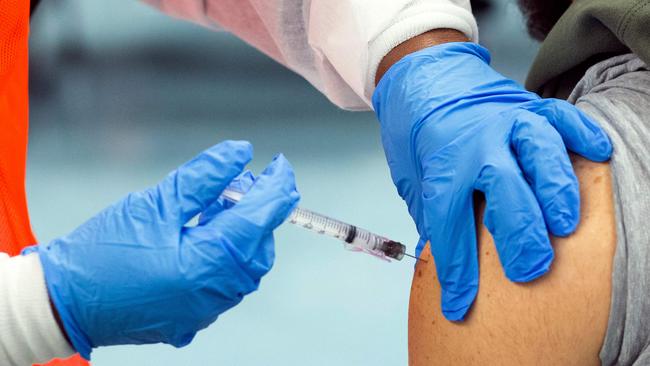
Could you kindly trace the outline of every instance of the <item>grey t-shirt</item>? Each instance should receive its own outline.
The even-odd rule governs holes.
[[[612,298],[607,332],[600,356],[603,365],[650,365],[650,126],[650,68],[634,54],[628,54],[611,58],[592,66],[574,89],[569,100],[598,121],[610,136],[614,146],[614,152],[611,162],[614,200],[616,215],[617,244],[614,261]]]

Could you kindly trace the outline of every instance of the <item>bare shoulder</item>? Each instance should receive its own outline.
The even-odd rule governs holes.
[[[581,223],[576,233],[568,238],[553,238],[556,258],[550,273],[531,284],[515,284],[508,281],[504,275],[490,234],[484,226],[479,227],[478,237],[480,258],[480,286],[477,300],[464,323],[452,323],[443,318],[440,307],[440,291],[433,261],[427,248],[421,256],[429,262],[420,261],[416,268],[412,284],[409,313],[409,365],[599,365],[598,356],[606,330],[610,304],[612,263],[616,244],[615,218],[610,170],[607,164],[592,163],[580,158],[573,158],[573,164],[580,181],[582,205],[581,210]],[[480,205],[477,223],[481,222],[484,205]]]

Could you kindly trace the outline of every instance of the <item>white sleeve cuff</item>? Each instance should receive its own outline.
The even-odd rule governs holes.
[[[52,311],[40,261],[37,253],[9,258],[6,254],[2,253],[0,257],[0,364],[21,366],[47,362],[55,357],[64,358],[71,356],[75,353],[66,340],[56,321]]]
[[[353,110],[368,110],[371,106],[371,98],[375,88],[374,82],[377,68],[382,59],[396,46],[413,37],[431,30],[445,28],[455,29],[463,33],[474,42],[478,42],[478,28],[471,11],[470,0],[226,0],[141,0],[158,8],[171,15],[190,20],[214,29],[219,25],[237,35],[279,62],[300,74],[340,107]]]
[[[463,8],[451,5],[447,5],[442,8],[438,8],[430,6],[415,6],[405,11],[403,15],[386,29],[375,39],[369,45],[368,67],[364,92],[364,100],[371,106],[371,99],[375,89],[375,79],[378,66],[386,55],[393,49],[402,43],[414,37],[434,29],[441,29],[445,28],[457,30],[464,34],[473,42],[478,42],[478,28],[473,16],[470,12]]]
[[[431,30],[445,28],[454,29],[464,33],[471,41],[478,42],[478,28],[471,11],[469,0],[343,0],[339,1],[323,0],[312,0],[309,21],[309,43],[321,63],[329,65],[366,106],[371,107],[371,100],[375,87],[374,81],[378,65],[389,52],[404,41]],[[340,90],[336,82],[331,82],[336,86],[328,89]]]

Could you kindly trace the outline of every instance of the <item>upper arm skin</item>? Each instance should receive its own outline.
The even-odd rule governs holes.
[[[581,222],[576,233],[566,238],[552,238],[556,256],[550,272],[542,278],[527,284],[511,283],[504,275],[490,234],[483,225],[479,225],[478,234],[480,273],[479,291],[476,301],[464,322],[454,323],[448,321],[441,315],[440,290],[433,260],[428,249],[424,250],[421,258],[428,262],[418,261],[412,284],[409,314],[409,365],[599,365],[599,353],[606,331],[610,305],[612,264],[616,243],[615,216],[612,195],[612,185],[609,165],[572,157],[573,164],[580,182],[581,206]],[[477,208],[477,223],[482,222],[483,204]]]

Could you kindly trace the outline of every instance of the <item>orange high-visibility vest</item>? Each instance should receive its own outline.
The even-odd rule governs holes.
[[[0,144],[0,251],[16,255],[26,246],[36,243],[30,226],[25,193],[25,171],[28,133],[28,45],[30,4],[29,0],[0,0]],[[50,362],[49,366],[77,366],[88,365],[78,355],[68,360]]]

